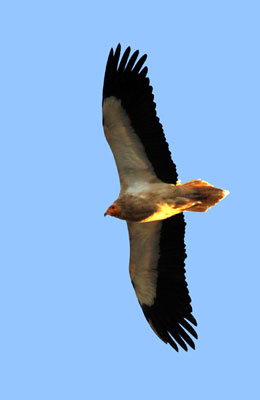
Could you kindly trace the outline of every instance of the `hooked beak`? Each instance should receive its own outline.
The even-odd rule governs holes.
[[[106,213],[105,211],[104,216],[107,216],[107,212]]]

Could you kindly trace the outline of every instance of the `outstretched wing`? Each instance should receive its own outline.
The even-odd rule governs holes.
[[[193,348],[196,348],[191,337],[197,338],[197,335],[192,325],[197,325],[196,321],[192,314],[191,300],[189,294],[185,277],[185,270],[184,261],[186,257],[184,242],[185,223],[182,213],[166,220],[146,223],[132,223],[128,222],[128,226],[130,242],[130,275],[137,297],[145,316],[153,330],[165,343],[169,343],[178,352],[177,344],[187,351],[187,344]]]
[[[139,52],[135,51],[130,58],[130,47],[127,48],[119,62],[120,58],[121,46],[119,44],[114,52],[111,48],[106,67],[103,91],[103,122],[105,135],[113,153],[116,163],[120,179],[121,187],[126,188],[142,182],[153,182],[159,179],[167,183],[173,183],[177,181],[176,165],[172,162],[170,152],[164,135],[162,126],[156,114],[156,107],[149,80],[146,76],[148,69],[143,66],[147,56],[145,55],[138,59]]]

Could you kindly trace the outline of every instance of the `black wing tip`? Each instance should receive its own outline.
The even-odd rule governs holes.
[[[164,342],[170,344],[171,347],[178,352],[180,346],[184,351],[188,352],[190,348],[194,350],[195,350],[195,344],[193,340],[191,338],[186,331],[179,327],[179,331],[177,327],[176,331],[177,333],[171,329],[167,330],[163,338],[163,339],[160,337]],[[196,339],[198,338],[197,333],[195,337]]]
[[[107,64],[113,62],[115,70],[118,70],[118,62],[120,58],[126,57],[126,62],[125,69],[127,69],[127,66],[129,62],[133,59],[134,60],[134,64],[133,63],[132,67],[134,66],[133,71],[138,72],[146,60],[147,58],[147,54],[143,54],[139,59],[135,65],[136,58],[137,59],[139,54],[139,50],[135,50],[130,56],[131,50],[131,46],[127,46],[125,50],[124,51],[121,56],[121,51],[122,49],[121,43],[118,43],[114,50],[113,46],[110,50]],[[117,63],[114,62],[117,61]],[[140,66],[140,68],[137,67]]]
[[[177,351],[179,351],[178,346],[179,345],[184,351],[188,352],[189,349],[195,350],[195,344],[193,340],[191,338],[186,331],[184,331],[179,325],[179,332],[175,334],[171,331],[170,330],[168,334],[170,338],[171,339],[167,342]],[[195,339],[198,339],[198,336],[195,331],[195,335],[193,335]]]
[[[125,73],[131,73],[135,75],[140,76],[140,79],[144,79],[148,71],[148,67],[141,69],[147,58],[146,54],[142,55],[138,60],[139,50],[135,50],[131,55],[131,48],[132,47],[128,46],[123,53],[121,43],[118,43],[115,49],[112,47],[109,53],[106,66],[105,73],[103,92],[103,100],[111,95],[115,95],[117,90],[117,86],[120,80],[120,76]]]
[[[196,339],[199,337],[189,322],[193,323],[193,322],[197,323],[194,317],[190,314],[189,314],[183,318],[179,318],[175,315],[170,315],[164,314],[162,310],[158,310],[153,306],[149,306],[142,304],[141,306],[145,316],[149,324],[158,337],[165,343],[169,343],[174,350],[178,352],[180,347],[187,352],[189,348],[195,349],[195,344],[193,340],[190,336],[191,335]]]
[[[181,325],[180,322],[178,322],[175,329],[174,329],[170,327],[167,329],[167,334],[171,337],[171,341],[168,341],[171,346],[176,350],[176,346],[178,347],[175,342],[184,350],[187,352],[190,348],[194,350],[195,350],[195,344],[193,340],[190,336],[191,335],[196,339],[198,339],[198,336],[195,330],[190,326],[191,329],[184,330]],[[175,345],[175,346],[172,345],[172,341],[173,341]]]

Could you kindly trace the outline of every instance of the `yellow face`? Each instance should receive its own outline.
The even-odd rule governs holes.
[[[120,211],[120,207],[115,203],[113,203],[107,210],[105,214],[104,213],[105,217],[107,215],[114,216],[118,216]]]

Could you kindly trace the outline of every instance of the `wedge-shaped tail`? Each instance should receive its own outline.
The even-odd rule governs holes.
[[[198,180],[193,180],[183,184],[178,184],[178,186],[181,190],[181,197],[177,200],[181,203],[183,202],[184,207],[182,208],[186,211],[204,212],[215,205],[225,197],[229,192],[225,190],[217,188],[203,180],[197,179]],[[188,204],[192,204],[190,208]]]

